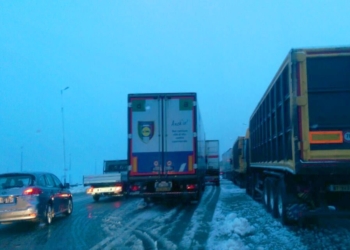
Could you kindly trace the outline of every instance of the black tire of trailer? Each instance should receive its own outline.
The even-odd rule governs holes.
[[[245,174],[240,174],[239,181],[239,187],[243,189],[244,187],[245,189],[246,183],[245,185],[246,178]]]
[[[197,193],[197,196],[195,200],[197,200],[199,202],[202,196],[203,190],[203,188],[201,188],[201,185],[205,185],[202,183],[200,183],[199,186]]]
[[[237,179],[237,175],[234,171],[232,179],[233,185],[234,183],[237,187],[238,185]]]
[[[266,211],[269,212],[271,211],[270,202],[270,198],[271,190],[270,192],[271,186],[271,181],[269,177],[268,177],[264,179],[263,190],[263,204],[265,208]]]
[[[273,217],[276,218],[278,217],[278,213],[277,194],[278,196],[277,187],[278,189],[277,184],[278,182],[276,178],[270,178],[270,198],[270,211]]]
[[[94,195],[92,196],[94,201],[97,202],[99,201],[100,197],[100,195]]]
[[[252,187],[251,191],[252,193],[251,195],[254,200],[259,201],[262,197],[261,198],[261,193],[259,193],[256,189],[259,179],[258,173],[257,172],[253,172],[252,175],[252,184],[251,182]]]
[[[284,178],[279,178],[277,186],[277,193],[276,197],[277,209],[276,217],[278,217],[279,218],[282,225],[290,225],[295,221],[290,218],[289,211],[290,210],[292,205],[290,202],[290,196],[287,191],[285,182]]]
[[[246,194],[247,194],[252,197],[252,193],[253,187],[254,187],[252,183],[253,182],[252,178],[253,180],[253,176],[251,170],[248,170],[247,172],[245,185],[246,189]]]

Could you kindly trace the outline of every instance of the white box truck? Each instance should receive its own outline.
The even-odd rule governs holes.
[[[219,169],[220,165],[219,158],[219,140],[206,140],[206,149],[207,167],[209,169]]]
[[[128,157],[130,166],[129,177],[130,184],[141,183],[141,195],[146,202],[168,199],[175,199],[186,202],[200,199],[204,186],[204,179],[206,167],[205,154],[205,136],[203,124],[198,105],[197,97],[196,93],[159,93],[155,94],[128,94]]]
[[[207,168],[205,178],[205,184],[208,185],[214,185],[219,186],[220,184],[220,170],[219,149],[219,140],[206,140],[206,156]]]

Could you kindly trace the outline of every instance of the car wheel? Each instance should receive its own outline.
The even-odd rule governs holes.
[[[72,199],[70,199],[68,200],[67,211],[65,213],[66,216],[68,216],[72,214],[73,210],[73,204]]]
[[[52,220],[54,216],[52,208],[52,205],[50,204],[48,204],[46,208],[45,218],[45,222],[48,226],[49,225],[52,223]]]

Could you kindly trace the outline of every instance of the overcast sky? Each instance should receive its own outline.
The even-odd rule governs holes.
[[[82,175],[101,173],[103,160],[127,158],[127,93],[172,92],[197,92],[207,139],[220,139],[220,154],[229,150],[237,136],[245,134],[250,116],[290,49],[295,48],[350,46],[350,1],[345,0],[319,1],[251,1],[247,0],[179,1],[14,1],[0,0],[0,172],[24,170],[49,170],[63,178],[63,140],[61,104],[63,99],[65,131],[66,162],[72,182],[81,182]],[[61,90],[69,86],[61,97]]]

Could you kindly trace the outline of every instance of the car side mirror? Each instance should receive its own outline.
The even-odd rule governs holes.
[[[69,183],[65,183],[65,184],[61,186],[65,189],[69,189],[70,188],[70,184]]]

